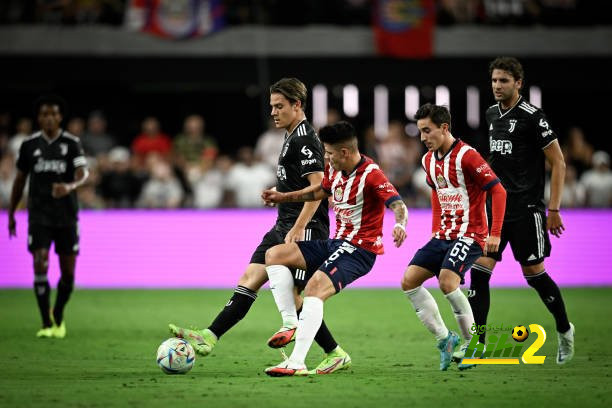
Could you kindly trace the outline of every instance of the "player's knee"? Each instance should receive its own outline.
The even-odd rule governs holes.
[[[522,266],[522,272],[525,278],[539,274],[544,271],[544,267],[543,263],[541,263],[536,265]]]
[[[257,267],[250,265],[240,278],[237,285],[245,287],[254,291],[258,291],[261,287],[268,279],[266,271],[263,265]]]
[[[281,251],[278,245],[273,247],[268,249],[265,254],[265,259],[266,265],[275,265],[280,264],[281,260]]]
[[[304,296],[314,296],[319,298],[324,299],[329,296],[329,292],[335,293],[335,289],[330,279],[323,272],[319,272],[314,274],[308,282],[304,291]]]
[[[403,291],[411,290],[417,288],[415,287],[419,286],[414,280],[412,276],[406,271],[403,276],[402,280],[401,281],[401,287]]]
[[[48,266],[48,250],[38,250],[34,252],[34,266],[35,274],[40,275],[42,274],[45,275],[47,274]]]
[[[440,277],[439,282],[439,286],[441,290],[444,294],[447,294],[452,292],[457,289],[458,285],[458,283],[454,280],[447,277]]]

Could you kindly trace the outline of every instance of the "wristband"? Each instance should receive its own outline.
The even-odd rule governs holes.
[[[548,212],[560,212],[560,209],[550,209],[549,207]]]
[[[405,231],[405,227],[404,225],[400,223],[397,223],[393,226],[395,227],[393,228],[398,227]]]

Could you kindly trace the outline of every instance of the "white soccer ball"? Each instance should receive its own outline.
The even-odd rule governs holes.
[[[169,338],[160,345],[157,351],[157,364],[165,374],[185,374],[191,370],[195,361],[195,353],[193,348],[186,340],[179,338]]]

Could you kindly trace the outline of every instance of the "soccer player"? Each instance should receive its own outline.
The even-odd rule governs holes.
[[[179,327],[173,324],[169,325],[171,333],[190,342],[198,354],[204,356],[208,355],[215,346],[219,338],[240,321],[247,313],[257,297],[257,292],[268,279],[265,268],[265,254],[268,249],[278,244],[307,240],[327,239],[329,234],[328,202],[318,200],[310,203],[285,203],[278,205],[278,216],[275,224],[257,247],[232,296],[208,328],[201,330],[192,330]],[[270,86],[270,97],[271,115],[276,128],[286,130],[284,143],[278,160],[276,189],[281,192],[297,190],[310,186],[319,186],[323,177],[323,147],[313,127],[307,120],[304,112],[307,96],[307,90],[304,84],[296,78],[285,78]],[[318,367],[331,372],[348,367],[351,361],[350,357],[336,342],[324,322],[317,333],[316,340],[327,355]],[[305,287],[304,270],[295,270],[296,286]],[[295,292],[295,300],[300,308],[302,299]],[[269,342],[270,347],[277,348],[282,346]]]
[[[264,371],[271,376],[288,376],[327,373],[318,368],[310,372],[306,369],[305,358],[323,318],[323,303],[330,297],[339,292],[349,284],[370,271],[378,254],[383,254],[382,229],[385,205],[393,210],[396,222],[392,235],[397,248],[404,242],[406,235],[407,209],[396,190],[376,164],[369,158],[360,154],[354,127],[348,123],[343,121],[321,128],[320,135],[329,163],[326,167],[322,182],[294,192],[264,191],[262,197],[267,203],[287,203],[317,201],[331,196],[336,217],[336,234],[333,239],[314,241],[303,241],[281,244],[266,251],[266,268],[270,281],[270,287],[283,320],[283,326],[270,340],[285,344],[295,339],[296,344],[289,359]],[[304,293],[303,308],[298,320],[292,295],[294,282],[289,268],[298,268],[306,271],[308,279]]]
[[[565,229],[560,214],[560,207],[565,171],[564,159],[556,136],[543,111],[525,100],[520,93],[524,80],[523,68],[517,59],[510,57],[499,57],[491,62],[489,68],[493,94],[497,103],[487,109],[486,118],[489,133],[490,151],[489,162],[508,192],[505,217],[499,250],[477,260],[471,270],[471,281],[469,298],[477,326],[486,324],[490,303],[489,281],[496,263],[501,260],[506,245],[510,243],[514,257],[520,263],[523,274],[529,285],[535,289],[555,320],[558,334],[558,351],[556,361],[561,365],[572,359],[574,352],[574,325],[569,322],[561,293],[558,287],[546,271],[543,260],[550,255],[551,245],[547,231],[559,238]],[[550,198],[547,217],[545,211],[544,197],[546,160],[552,169]],[[480,336],[480,343],[485,341],[485,333]]]
[[[43,326],[35,335],[40,338],[64,338],[66,334],[66,325],[64,319],[64,309],[74,288],[76,257],[79,251],[78,207],[76,189],[85,182],[88,176],[87,164],[79,139],[60,128],[64,106],[63,101],[57,96],[44,96],[36,102],[36,112],[41,130],[33,134],[22,143],[17,162],[17,175],[13,184],[8,215],[9,237],[16,236],[15,211],[21,199],[28,175],[29,179],[27,207],[28,211],[28,250],[33,254],[34,274],[34,289]],[[51,242],[55,242],[55,251],[59,257],[61,274],[57,287],[57,296],[52,312],[50,312],[50,287],[47,275]]]
[[[435,337],[440,355],[440,370],[445,371],[450,365],[453,353],[459,342],[459,336],[447,328],[442,319],[434,298],[421,284],[435,275],[438,279],[440,288],[449,302],[465,342],[462,348],[466,348],[472,336],[470,330],[474,322],[472,311],[468,300],[459,287],[463,282],[465,273],[476,259],[484,253],[498,251],[505,206],[506,192],[493,171],[477,151],[451,134],[451,115],[446,107],[426,104],[419,108],[415,115],[421,138],[429,151],[421,159],[427,182],[432,189],[432,237],[428,243],[416,252],[403,276],[402,288],[414,308],[419,319]],[[487,191],[492,197],[492,223],[490,236],[488,232],[485,206]],[[474,366],[460,363],[458,368],[465,369]]]

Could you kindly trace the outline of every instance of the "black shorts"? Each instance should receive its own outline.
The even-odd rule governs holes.
[[[474,239],[466,237],[462,237],[454,240],[446,240],[433,238],[423,247],[416,252],[409,264],[419,266],[426,269],[439,278],[440,269],[447,269],[451,270],[460,276],[462,285],[464,282],[464,277],[465,273],[482,254],[482,248]]]
[[[79,231],[78,224],[71,226],[54,227],[37,224],[30,224],[28,227],[28,250],[32,253],[38,249],[49,249],[52,241],[54,242],[55,252],[59,255],[71,255],[79,253]]]
[[[337,239],[327,239],[329,240],[307,241],[302,241],[297,243],[300,250],[306,262],[307,267],[306,276],[306,282],[318,270],[322,271],[329,277],[333,284],[337,293],[349,284],[360,277],[365,275],[370,272],[376,259],[377,255],[364,249],[355,246],[345,240]]]
[[[491,253],[487,255],[498,262],[502,260],[502,253],[509,242],[515,259],[523,266],[535,265],[541,263],[546,257],[550,256],[551,249],[551,245],[546,225],[546,216],[544,212],[535,209],[518,220],[509,222],[504,222],[502,229],[500,246],[498,253]]]
[[[265,254],[268,249],[277,245],[284,243],[284,239],[288,231],[279,230],[276,225],[268,232],[264,236],[261,242],[252,255],[250,263],[261,264],[265,264]],[[329,232],[318,229],[308,229],[305,230],[305,241],[316,240],[325,240],[329,239]],[[299,269],[292,269],[295,285],[299,287],[305,287],[306,281],[306,271]]]

